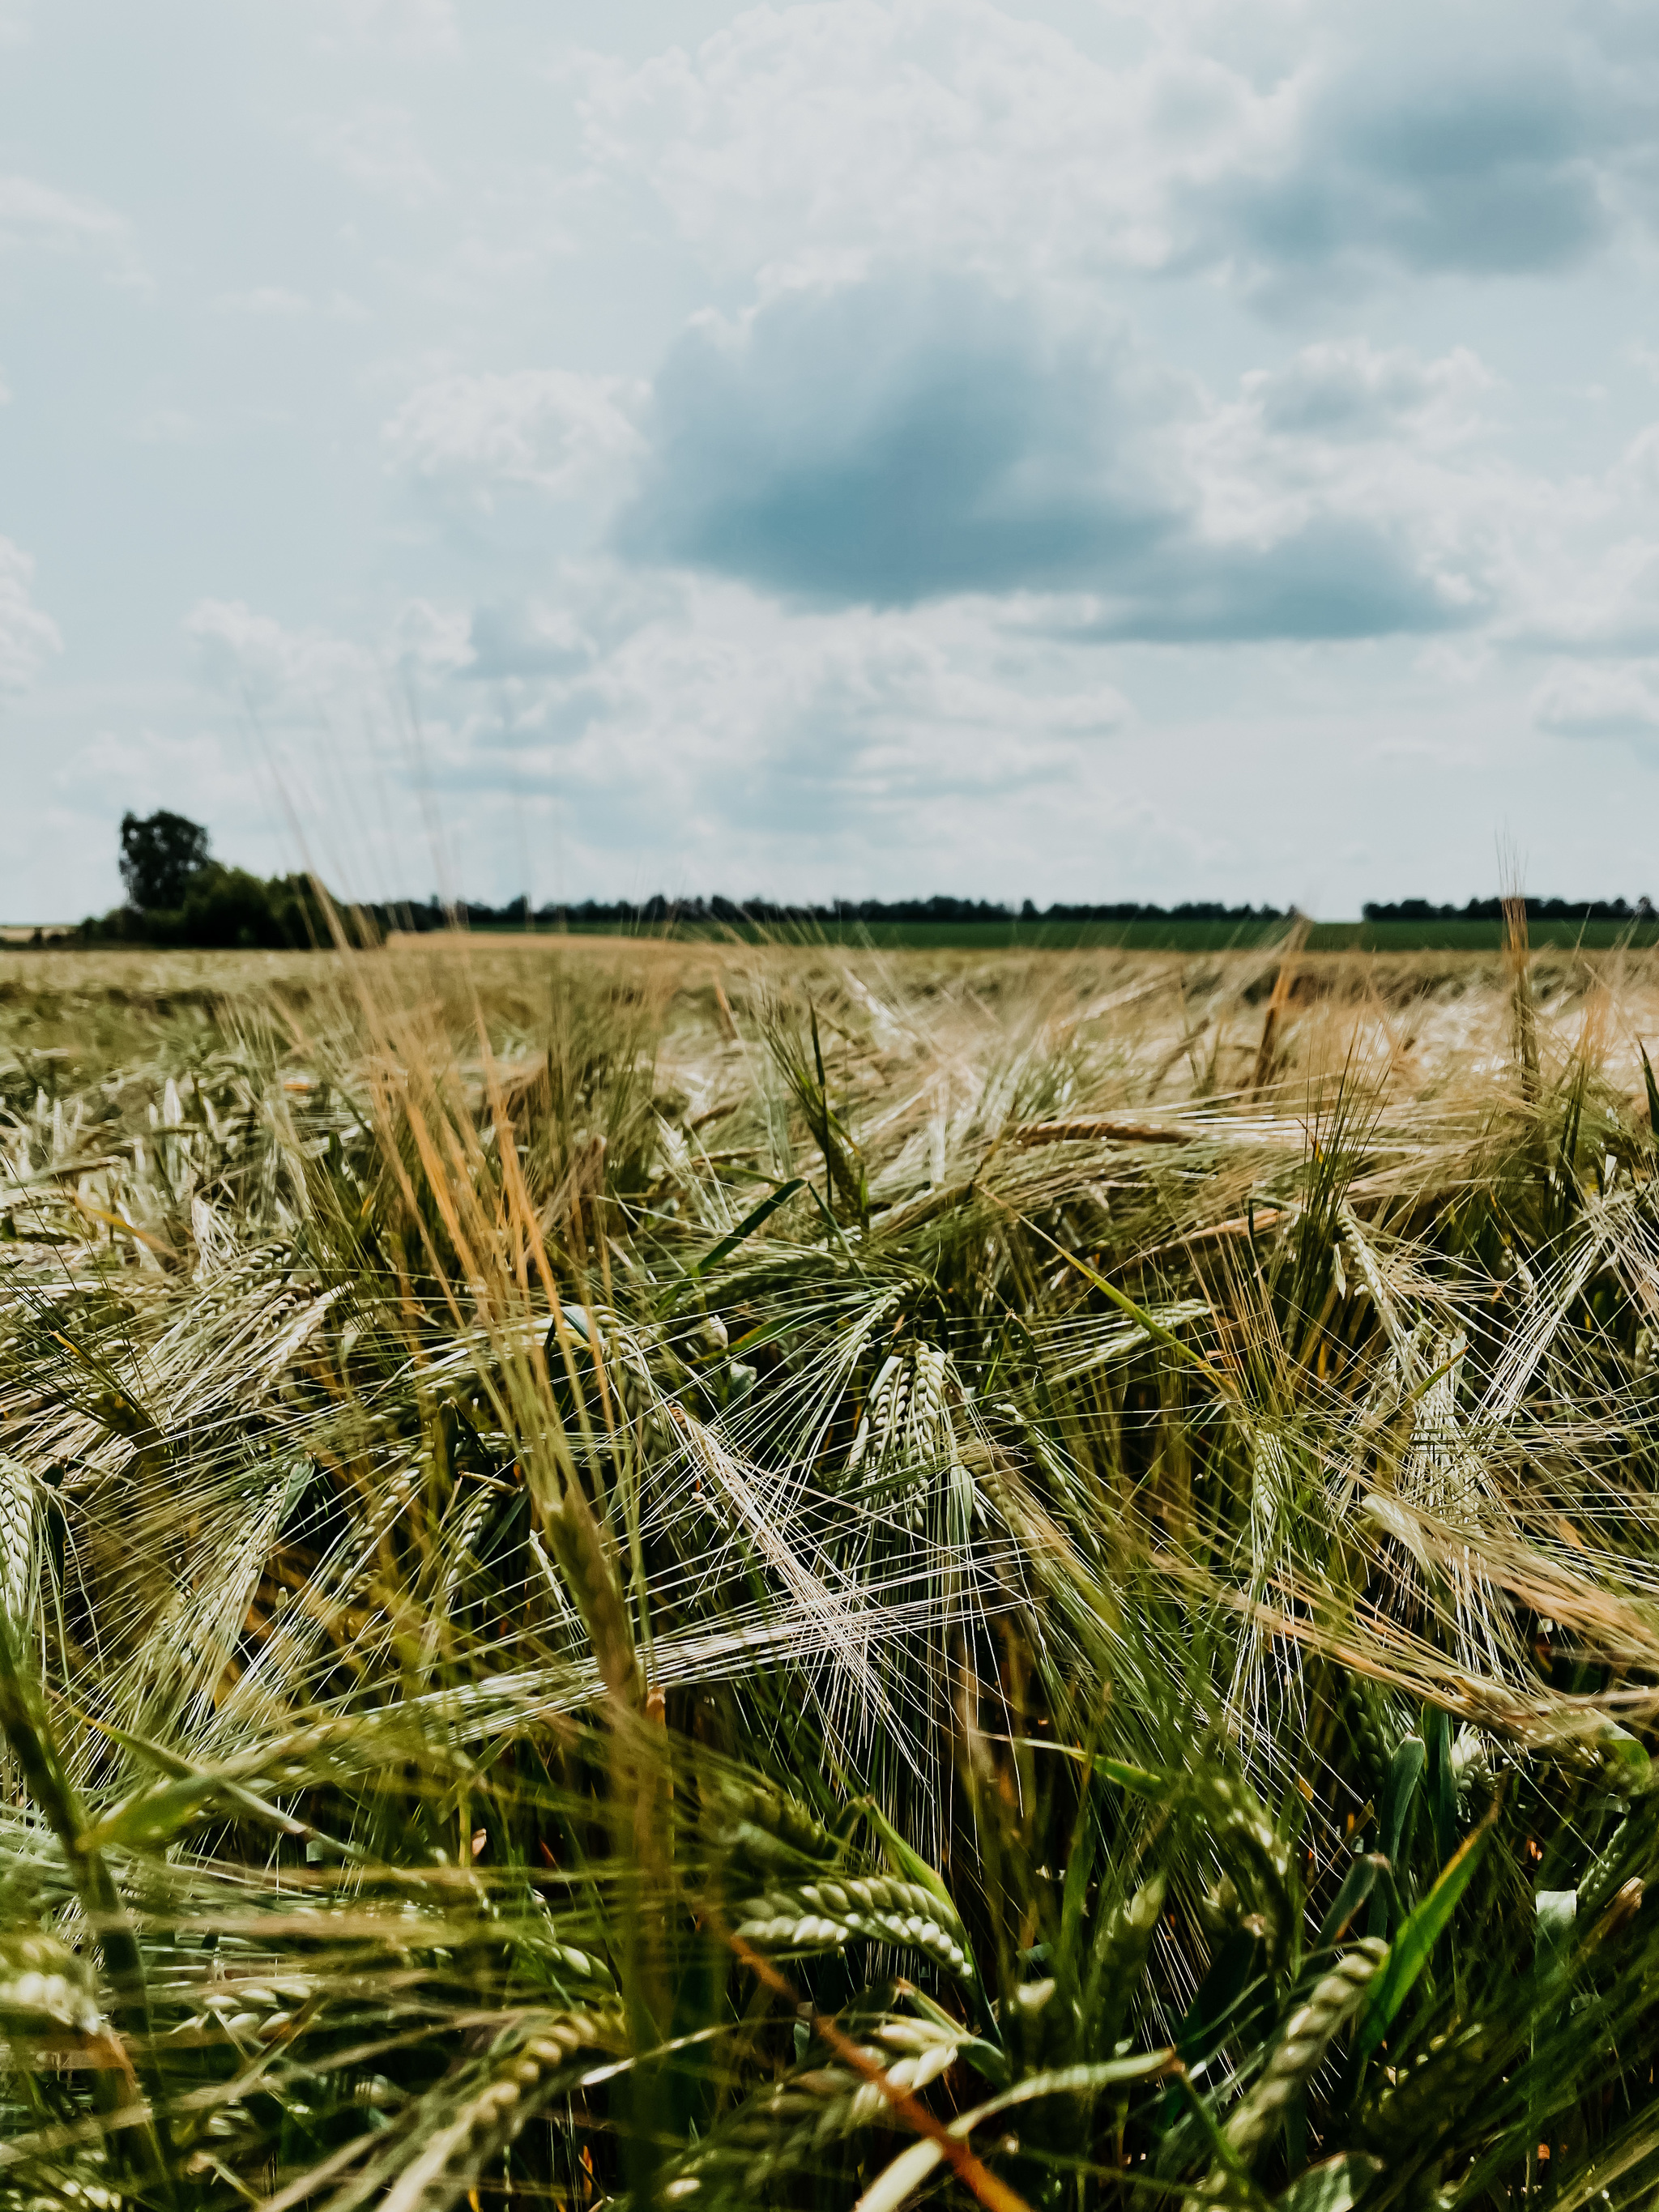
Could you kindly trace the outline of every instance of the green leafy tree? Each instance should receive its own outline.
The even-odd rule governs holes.
[[[209,864],[210,839],[205,827],[163,808],[142,819],[129,811],[122,819],[120,872],[131,904],[141,911],[174,911],[182,906],[192,879]]]

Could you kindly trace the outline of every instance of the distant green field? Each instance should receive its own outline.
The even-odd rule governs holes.
[[[1451,920],[1441,921],[1317,923],[1310,930],[1309,948],[1327,951],[1358,949],[1389,951],[1496,951],[1503,945],[1504,932],[1501,921]],[[1530,925],[1529,938],[1532,945],[1566,949],[1608,950],[1623,942],[1645,948],[1659,943],[1659,927],[1604,921],[1586,922],[1536,921]]]
[[[884,950],[956,950],[1118,948],[1199,952],[1264,948],[1282,939],[1288,927],[1283,921],[1241,925],[1237,922],[1145,920],[1124,923],[1056,923],[1012,920],[1006,923],[936,923],[850,925],[838,931],[805,928],[795,933],[802,942],[869,944]],[[1454,920],[1420,922],[1316,922],[1305,940],[1310,951],[1496,951],[1504,944],[1502,922]],[[1532,944],[1563,949],[1607,950],[1624,941],[1644,948],[1659,943],[1659,926],[1634,927],[1610,922],[1539,922],[1531,927]],[[705,928],[649,927],[635,933],[608,925],[596,933],[686,938],[729,935]],[[763,937],[788,941],[791,932],[752,930],[743,933],[751,942]]]

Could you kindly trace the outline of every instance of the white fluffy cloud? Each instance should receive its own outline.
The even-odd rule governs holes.
[[[1438,359],[1427,360],[1407,348],[1378,349],[1363,337],[1310,343],[1279,368],[1249,372],[1242,380],[1242,411],[1253,417],[1261,432],[1283,441],[1307,441],[1342,446],[1407,438],[1436,450],[1463,443],[1482,428],[1484,404],[1496,380],[1472,349],[1461,345]]]
[[[204,681],[222,697],[284,723],[319,722],[341,711],[396,709],[410,683],[430,687],[462,674],[476,659],[468,613],[417,599],[404,604],[373,644],[342,637],[318,627],[295,629],[241,602],[201,601],[186,617],[183,627]]]
[[[1567,737],[1624,737],[1650,740],[1659,736],[1659,665],[1651,662],[1600,665],[1563,664],[1551,670],[1534,694],[1534,710],[1540,726]]]
[[[208,599],[198,603],[185,619],[184,629],[205,681],[216,691],[258,708],[280,704],[315,711],[351,696],[377,674],[375,656],[363,647],[316,629],[296,630],[243,603]]]
[[[1522,24],[1496,0],[1468,0],[1453,20],[1425,0],[1383,18],[1356,10],[1121,8],[1079,37],[986,0],[807,0],[807,5],[752,8],[690,53],[678,47],[637,67],[588,57],[584,111],[594,161],[618,179],[646,176],[686,238],[718,265],[787,276],[851,270],[895,249],[1005,271],[1213,270],[1248,285],[1293,289],[1403,270],[1479,275],[1556,271],[1589,260],[1626,226],[1655,221],[1646,155],[1659,102],[1659,55],[1613,10],[1540,0]]]
[[[33,594],[34,563],[32,558],[8,538],[0,538],[0,692],[20,692],[32,682],[49,658],[62,650],[62,640],[56,624],[35,603]]]
[[[967,265],[1030,270],[1166,264],[1182,243],[1177,192],[1224,175],[1282,131],[1297,91],[1259,92],[1243,72],[1193,50],[1150,40],[1150,51],[1112,63],[1090,55],[1057,28],[976,0],[811,0],[811,5],[751,9],[690,54],[677,47],[634,70],[598,55],[586,58],[584,112],[593,159],[614,174],[647,176],[682,232],[724,267],[848,272],[880,252],[935,252]]]
[[[381,802],[365,796],[364,775],[428,784],[442,817],[453,793],[541,811],[558,805],[568,848],[602,873],[628,854],[776,891],[796,863],[817,870],[822,885],[871,883],[880,861],[854,855],[836,873],[850,835],[879,854],[908,848],[923,868],[939,838],[994,846],[1017,832],[1030,838],[1057,792],[1110,830],[1110,745],[1135,720],[1130,704],[1079,654],[1044,653],[959,607],[848,618],[790,613],[732,584],[684,582],[645,593],[609,562],[568,567],[556,598],[477,614],[416,601],[403,610],[374,652],[317,631],[297,632],[242,605],[204,604],[187,623],[207,681],[279,738],[289,794],[310,793],[307,836],[346,817],[371,821]],[[350,768],[328,732],[353,731]]]
[[[634,417],[642,387],[621,379],[553,369],[524,369],[507,373],[449,375],[425,383],[410,394],[384,427],[383,445],[390,465],[486,510],[501,489],[515,486],[561,495],[603,487],[642,447]]]

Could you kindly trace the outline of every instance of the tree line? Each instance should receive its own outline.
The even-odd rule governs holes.
[[[1285,919],[1286,908],[1191,901],[1168,908],[1146,902],[1021,904],[937,895],[924,898],[791,902],[714,896],[678,898],[659,893],[640,900],[532,903],[523,894],[498,907],[478,902],[384,901],[337,907],[356,936],[372,939],[395,930],[420,933],[450,928],[642,929],[675,927],[840,928],[850,925],[1068,923],[1151,921],[1259,922]],[[208,830],[179,813],[162,809],[143,817],[127,811],[120,826],[120,872],[127,899],[122,906],[84,921],[73,934],[80,943],[209,949],[297,949],[329,943],[331,933],[325,902],[311,878],[298,873],[264,878],[213,858]]]
[[[1463,906],[1435,903],[1421,898],[1410,898],[1390,903],[1367,902],[1361,909],[1364,921],[1380,922],[1416,922],[1449,921],[1496,921],[1504,919],[1505,901],[1497,896],[1469,899]],[[1588,902],[1528,896],[1521,901],[1528,921],[1647,921],[1655,919],[1655,908],[1645,894],[1632,903],[1623,897]]]
[[[394,930],[419,933],[453,927],[520,929],[794,928],[837,930],[851,926],[983,925],[1192,922],[1256,925],[1294,918],[1296,908],[1192,900],[1169,906],[1144,902],[1022,903],[938,895],[920,898],[792,902],[713,896],[675,897],[659,892],[643,899],[532,904],[523,894],[498,907],[477,902],[385,901],[337,908],[357,938],[371,942]],[[88,917],[73,934],[79,942],[200,949],[302,949],[331,941],[328,905],[311,878],[295,873],[266,878],[213,858],[207,829],[175,811],[160,810],[144,817],[127,811],[120,826],[120,869],[126,902],[102,916]],[[1363,915],[1370,922],[1497,921],[1504,918],[1504,901],[1495,896],[1444,905],[1418,898],[1364,903]],[[1528,896],[1523,902],[1529,921],[1645,922],[1656,917],[1646,896],[1584,902]]]

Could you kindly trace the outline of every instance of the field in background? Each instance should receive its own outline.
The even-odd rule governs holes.
[[[850,950],[981,951],[1120,950],[1205,952],[1262,951],[1284,941],[1291,925],[1282,918],[1251,922],[1181,920],[1065,923],[1012,919],[1006,922],[884,922],[732,929],[718,924],[643,924],[629,932],[608,923],[528,932],[496,924],[474,925],[471,933],[482,941],[512,942],[521,935],[542,944],[568,936],[629,942],[831,945]],[[1312,922],[1304,941],[1311,951],[1458,951],[1494,953],[1502,948],[1504,926],[1498,920],[1455,920]],[[1649,950],[1659,945],[1659,923],[1537,921],[1530,926],[1533,944],[1563,951]],[[32,927],[0,928],[0,955],[8,946],[28,950]],[[45,933],[50,936],[73,925],[52,925]]]
[[[801,942],[827,941],[854,948],[866,943],[884,950],[1119,949],[1204,951],[1261,949],[1280,942],[1289,926],[1281,919],[1243,926],[1235,921],[1143,920],[1127,922],[1059,923],[1012,920],[1006,923],[860,923],[843,929],[802,932]],[[1311,951],[1456,951],[1496,952],[1504,942],[1501,921],[1454,921],[1313,922],[1304,940]],[[1647,950],[1659,943],[1659,924],[1540,921],[1532,924],[1532,942],[1563,950],[1607,951],[1624,945]],[[669,935],[684,941],[702,941],[715,933],[682,927],[671,931],[641,930],[641,935]],[[778,932],[750,932],[748,942],[775,939]]]
[[[1193,1072],[1206,1053],[1218,1054],[1210,1087],[1227,1089],[1257,1073],[1265,1001],[1283,973],[1287,1001],[1272,1064],[1280,1077],[1298,1065],[1315,1035],[1325,1041],[1362,1016],[1400,1056],[1400,1073],[1420,1073],[1425,1053],[1450,1073],[1466,1053],[1484,1063],[1505,1053],[1512,980],[1498,948],[1324,948],[1317,935],[1287,963],[1279,960],[1280,936],[1256,947],[1147,948],[1103,943],[1051,946],[760,945],[664,937],[513,935],[496,933],[394,939],[361,965],[374,989],[434,1006],[450,1023],[466,1023],[475,994],[491,1023],[520,1030],[546,1020],[558,978],[613,981],[647,1001],[673,1033],[719,1031],[714,979],[737,991],[758,979],[835,999],[854,977],[900,996],[951,1001],[969,992],[996,1016],[1010,1018],[1036,1006],[1110,1002],[1110,1024],[1155,1060],[1185,1039],[1158,1079],[1158,1095],[1176,1098],[1204,1080]],[[155,1055],[275,1017],[297,1037],[338,1012],[343,980],[332,955],[278,953],[16,952],[0,951],[0,1046],[67,1054],[93,1068]],[[1643,947],[1563,946],[1547,939],[1533,951],[1531,969],[1543,1031],[1581,1019],[1588,995],[1620,1010],[1606,1044],[1620,1080],[1637,1092],[1642,1079],[1636,1036],[1659,1042],[1659,960]]]

